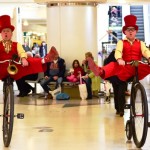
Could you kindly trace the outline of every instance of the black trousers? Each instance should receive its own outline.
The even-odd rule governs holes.
[[[125,98],[125,93],[127,86],[127,82],[121,81],[117,82],[113,82],[112,84],[114,93],[114,103],[116,111],[120,112],[124,112]]]
[[[26,94],[30,92],[33,88],[31,85],[24,81],[27,80],[37,80],[38,76],[38,74],[30,74],[32,75],[28,75],[23,77],[18,80],[16,80],[16,82],[18,89],[19,90],[21,94]]]

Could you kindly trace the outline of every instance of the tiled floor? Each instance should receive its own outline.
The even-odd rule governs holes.
[[[124,117],[116,116],[114,108],[113,97],[110,104],[103,104],[103,98],[99,98],[87,101],[78,99],[78,100],[61,101],[51,100],[45,100],[36,96],[30,96],[22,98],[16,98],[15,105],[15,113],[21,112],[25,114],[25,119],[21,120],[15,118],[13,134],[11,143],[9,148],[5,148],[3,144],[2,131],[0,129],[0,150],[137,150],[133,142],[128,143],[126,138],[125,131],[125,124],[128,116],[128,112],[126,110]],[[145,150],[150,150],[150,132],[149,130],[146,142],[142,149]],[[146,78],[146,80],[142,81],[147,91],[148,99],[149,101],[150,95],[149,89],[150,90],[149,82]],[[0,103],[0,114],[2,114],[2,93],[0,96],[1,105]],[[2,119],[1,117],[0,126],[2,128]]]

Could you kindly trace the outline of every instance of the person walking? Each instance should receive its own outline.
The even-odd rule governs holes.
[[[45,41],[42,41],[41,45],[40,46],[39,53],[41,58],[44,58],[46,56],[47,52],[47,43],[46,45]]]

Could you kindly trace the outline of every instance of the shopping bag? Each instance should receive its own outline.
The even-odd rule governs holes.
[[[82,78],[80,73],[80,84],[78,85],[79,87],[80,96],[82,100],[85,100],[87,97],[87,89],[86,84],[82,82]]]

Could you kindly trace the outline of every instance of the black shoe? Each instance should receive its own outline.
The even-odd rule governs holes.
[[[20,97],[22,96],[22,93],[19,93],[19,94],[15,96]]]
[[[92,97],[87,97],[86,100],[92,100]]]
[[[27,96],[23,93],[20,93],[16,96],[18,97],[22,97]]]
[[[23,92],[22,91],[22,95],[27,96],[31,91],[31,89],[29,89]]]
[[[35,94],[36,93],[35,88],[30,89],[32,90],[32,94]]]
[[[110,102],[110,96],[106,96],[105,102],[109,104]]]
[[[28,96],[28,94],[32,91],[30,90],[26,91],[28,92],[23,92],[20,94],[21,95],[17,97],[23,97]]]
[[[118,110],[116,110],[116,115],[119,115],[120,114]]]
[[[123,117],[124,116],[124,112],[120,112],[120,117]]]

